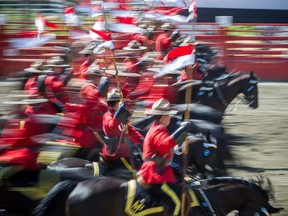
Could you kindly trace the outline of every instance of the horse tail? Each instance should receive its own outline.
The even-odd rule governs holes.
[[[34,210],[32,214],[34,216],[61,216],[65,215],[65,206],[66,200],[69,195],[74,189],[77,185],[79,183],[74,181],[68,180],[66,180],[59,183],[52,188],[45,197]]]

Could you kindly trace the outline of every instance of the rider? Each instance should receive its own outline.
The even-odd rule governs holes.
[[[104,76],[104,72],[96,65],[94,65],[89,68],[87,72],[87,78],[92,82],[88,82],[81,87],[80,92],[80,98],[84,100],[85,104],[88,109],[86,113],[85,112],[86,118],[86,124],[90,126],[98,131],[102,131],[103,126],[102,125],[102,118],[107,109],[107,105],[105,101],[106,96],[108,87],[109,86],[109,82],[108,78]]]
[[[128,72],[133,73],[140,73],[142,72],[152,63],[153,59],[149,58],[142,57],[145,53],[147,49],[147,47],[143,46],[137,41],[135,40],[131,40],[126,47],[123,47],[123,50],[129,51],[131,52],[126,55],[128,55],[124,60],[123,62],[125,66],[125,70]]]
[[[43,60],[38,60],[31,64],[32,65],[28,68],[24,69],[24,71],[32,74],[28,80],[26,82],[24,87],[24,91],[30,95],[30,98],[34,98],[38,97],[39,98],[47,96],[46,94],[45,96],[45,88],[40,86],[44,86],[44,79],[42,79],[48,75],[53,71],[47,69]],[[37,104],[37,107],[31,104],[27,104],[26,108],[25,109],[25,115],[29,116],[36,113],[41,114],[39,113],[48,114],[55,114],[59,112],[58,108],[56,107],[54,103],[54,102],[58,100],[54,97],[50,97],[48,102],[46,103]]]
[[[173,155],[173,150],[177,143],[181,143],[185,137],[188,125],[188,123],[185,123],[178,128],[171,136],[166,128],[169,124],[171,119],[170,115],[174,115],[178,112],[170,109],[170,104],[168,100],[161,98],[154,103],[151,109],[145,112],[147,114],[154,115],[155,121],[148,131],[143,144],[143,158],[144,162],[139,172],[138,182],[143,185],[148,186],[162,196],[165,203],[165,211],[169,211],[169,215],[178,215],[180,202],[179,196],[181,193],[181,188],[175,184],[176,182],[176,178],[173,169],[170,165],[170,162]]]
[[[172,43],[180,36],[178,31],[174,31],[174,27],[175,28],[172,24],[168,23],[164,23],[161,27],[160,29],[164,32],[163,33],[158,35],[155,42],[155,48],[157,52],[161,52],[160,53],[157,57],[158,60],[162,60],[166,54],[170,51],[172,47]]]
[[[103,130],[106,136],[106,144],[102,149],[100,160],[101,164],[105,166],[107,172],[118,168],[122,168],[131,170],[131,164],[129,164],[130,157],[131,153],[131,141],[136,144],[142,145],[144,138],[140,132],[139,132],[133,127],[127,123],[127,121],[129,114],[125,107],[123,103],[120,103],[121,97],[119,90],[115,89],[112,89],[108,92],[107,97],[108,111],[104,114],[103,119]]]
[[[63,112],[64,110],[65,104],[68,100],[68,96],[66,94],[64,90],[66,86],[72,75],[70,65],[66,63],[64,59],[62,57],[58,56],[54,56],[47,60],[47,64],[46,67],[50,68],[53,72],[48,76],[43,75],[38,78],[38,83],[39,89],[42,89],[44,93],[45,97],[51,101],[58,110],[58,112]]]
[[[82,50],[78,53],[83,55],[85,59],[85,61],[80,65],[78,75],[80,76],[77,78],[86,80],[87,78],[87,72],[89,67],[95,65],[93,64],[97,64],[96,60],[96,56],[93,52],[96,47],[96,44],[91,44],[93,43],[89,44]]]

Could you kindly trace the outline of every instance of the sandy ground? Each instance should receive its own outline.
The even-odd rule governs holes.
[[[228,108],[225,119],[222,122],[228,135],[232,135],[231,139],[232,143],[229,146],[230,151],[233,156],[233,160],[225,160],[228,170],[230,176],[249,178],[258,175],[262,175],[270,178],[274,186],[276,200],[270,202],[275,207],[282,207],[286,209],[277,215],[286,216],[288,215],[288,133],[288,83],[259,83],[259,107],[255,110],[249,108],[243,104],[238,105],[237,111],[231,111],[234,107],[232,103]]]

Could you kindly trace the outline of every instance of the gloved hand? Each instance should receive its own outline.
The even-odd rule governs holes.
[[[99,92],[102,97],[106,97],[108,90],[110,82],[109,83],[109,78],[107,77],[101,77],[98,87],[98,90]]]
[[[120,103],[119,106],[119,107],[115,114],[115,118],[119,120],[121,123],[126,124],[130,115],[130,112],[126,109],[126,105],[124,103]]]
[[[175,30],[176,31],[173,31],[171,35],[170,36],[170,37],[173,42],[177,40],[176,39],[180,37],[180,35],[179,31]]]
[[[178,145],[181,145],[184,141],[187,136],[189,127],[189,122],[182,122],[179,127],[179,128],[170,136],[173,137]]]

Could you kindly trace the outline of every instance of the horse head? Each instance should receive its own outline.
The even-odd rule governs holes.
[[[222,195],[220,196],[223,197],[223,193],[226,193],[225,203],[230,207],[226,209],[230,212],[233,210],[237,211],[236,216],[244,215],[259,216],[269,216],[272,214],[280,212],[284,208],[275,208],[269,204],[269,200],[271,188],[267,190],[268,189],[263,187],[266,183],[271,186],[271,181],[267,178],[257,176],[256,179],[252,178],[248,180],[242,178],[230,177],[219,177],[200,180],[191,184],[193,186],[200,186],[214,188],[214,189],[219,188],[218,192]],[[222,199],[215,194],[214,201],[218,201]],[[245,196],[237,196],[240,190]],[[223,213],[224,208],[223,207],[221,215],[225,215]],[[227,198],[229,195],[231,199]]]
[[[264,178],[262,175],[258,175],[257,177],[256,175],[256,179],[251,179],[252,182],[254,182],[260,186],[266,194],[267,196],[267,200],[271,200],[272,198],[275,202],[275,191],[272,183],[269,177]],[[283,208],[276,208],[272,206],[267,202],[266,204],[253,214],[254,215],[269,215],[277,213],[285,209]]]
[[[244,85],[243,94],[245,95],[244,100],[245,103],[249,105],[249,107],[253,108],[254,109],[258,108],[258,88],[257,83],[258,85],[258,81],[253,71],[251,71],[250,74],[249,79],[248,77],[247,82],[245,86]]]
[[[205,135],[201,135],[191,136],[188,137],[189,142],[188,153],[189,156],[188,161],[188,166],[190,166],[188,173],[189,176],[194,179],[199,178],[208,178],[225,175],[226,173],[225,167],[222,166],[224,163],[218,153],[217,144],[212,141],[207,141],[210,139],[205,137]],[[177,155],[174,155],[174,159],[178,160],[182,158],[177,159]],[[191,167],[194,168],[195,169],[191,169]]]

